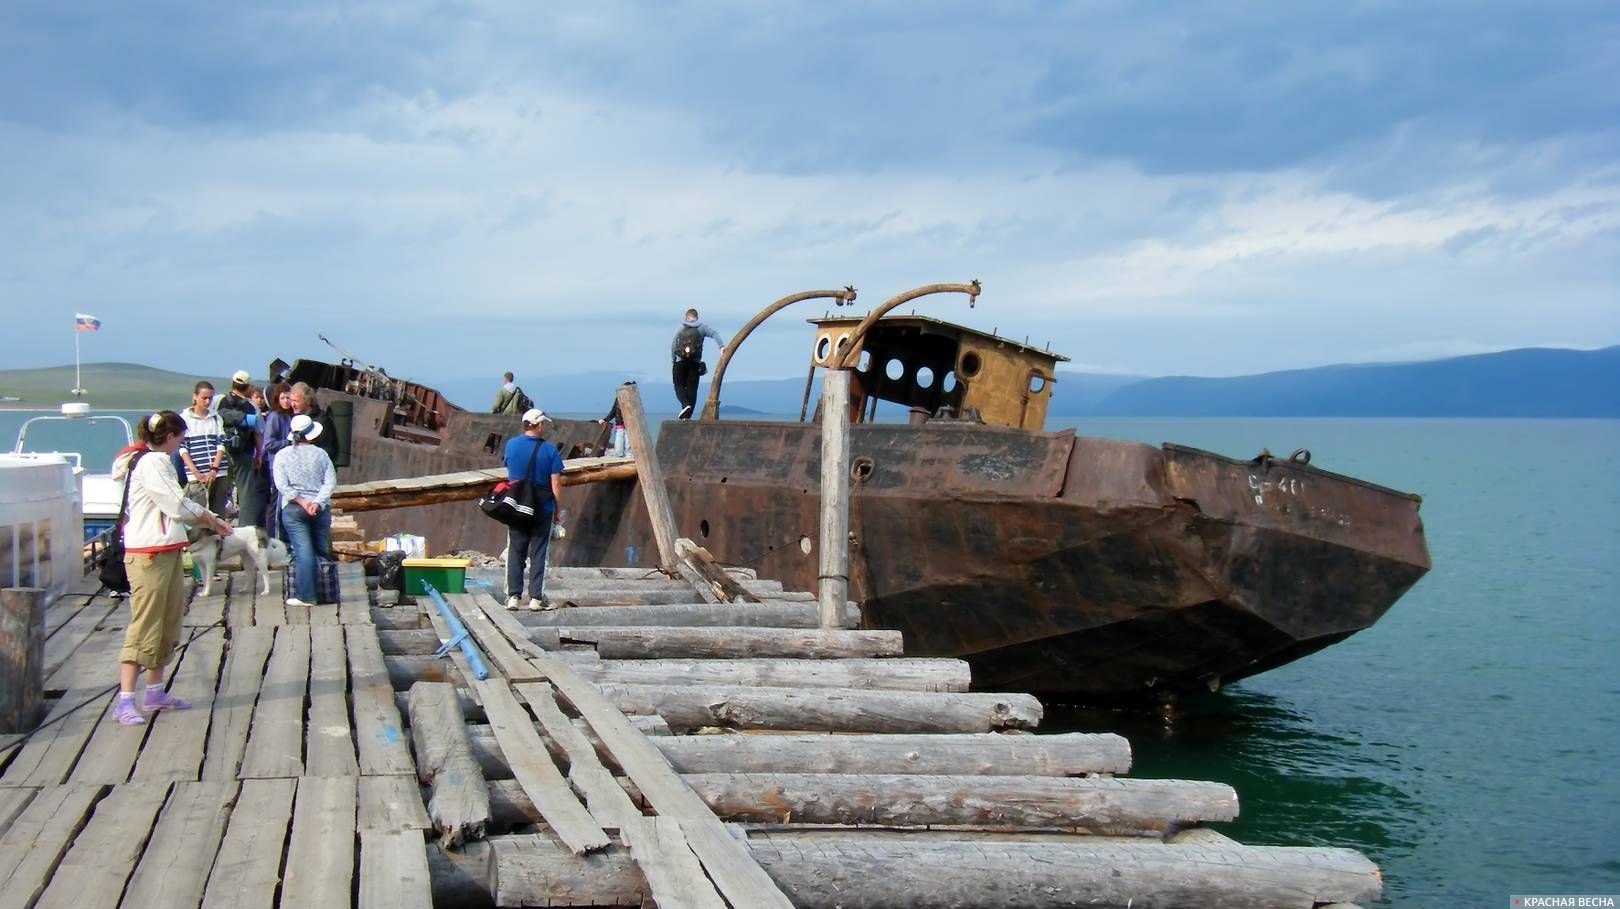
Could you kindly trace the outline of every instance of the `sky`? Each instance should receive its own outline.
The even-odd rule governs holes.
[[[101,317],[102,331],[82,336],[84,361],[127,361],[214,376],[296,357],[336,358],[318,335],[394,374],[435,382],[515,369],[521,377],[591,370],[662,377],[670,339],[688,305],[727,337],[773,299],[803,290],[857,286],[859,311],[919,284],[983,281],[974,309],[959,294],[926,298],[917,311],[1053,346],[1081,370],[1146,375],[1232,375],[1335,363],[1421,359],[1525,346],[1597,347],[1620,343],[1620,3],[1595,2],[1091,3],[621,3],[258,2],[250,4],[8,1],[0,15],[0,253],[1,369],[71,363],[75,311]],[[803,376],[817,303],[800,303],[764,325],[735,358],[732,377]]]

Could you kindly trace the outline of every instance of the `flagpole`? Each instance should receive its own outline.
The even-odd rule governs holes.
[[[75,320],[74,332],[75,342],[75,385],[71,393],[76,397],[83,395],[80,362],[80,341],[79,337],[81,333]]]

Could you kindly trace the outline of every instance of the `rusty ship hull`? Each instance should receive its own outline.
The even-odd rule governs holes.
[[[851,504],[851,596],[861,601],[866,626],[901,630],[909,654],[958,656],[972,663],[975,685],[1086,699],[1129,699],[1208,690],[1295,660],[1370,626],[1430,568],[1417,497],[1285,459],[1236,460],[1193,449],[949,421],[916,425],[868,423],[851,426],[854,473]],[[664,423],[656,447],[680,533],[698,541],[724,563],[753,567],[800,590],[817,586],[820,433],[817,424],[726,420]],[[325,391],[322,398],[352,401],[354,418],[343,482],[445,473],[498,464],[501,444],[520,429],[515,418],[466,412],[429,400],[431,436],[401,425],[399,408],[387,401]],[[657,550],[641,497],[632,480],[564,489],[570,535],[553,548],[553,563],[655,567]],[[499,553],[505,532],[466,501],[358,515],[369,537],[403,529],[425,535],[435,553],[458,547]],[[560,420],[551,435],[563,451],[597,443],[601,429],[595,422]]]

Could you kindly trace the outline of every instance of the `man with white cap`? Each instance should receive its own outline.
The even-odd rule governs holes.
[[[250,526],[260,523],[263,492],[261,471],[257,459],[256,429],[262,416],[250,399],[251,377],[247,370],[238,370],[231,377],[229,394],[216,399],[216,409],[224,426],[225,446],[231,460],[234,497],[238,511],[237,526]]]
[[[331,522],[330,499],[336,484],[335,469],[328,454],[315,443],[323,431],[322,425],[305,414],[298,414],[292,418],[287,440],[290,444],[278,453],[272,466],[282,527],[291,546],[296,576],[296,591],[288,591],[286,604],[290,606],[312,605],[317,601],[316,588],[318,557],[329,551]]]
[[[523,605],[525,579],[529,596],[528,609],[535,610],[553,608],[542,594],[548,547],[556,512],[556,501],[560,496],[563,461],[554,444],[543,439],[552,419],[539,409],[530,409],[522,415],[523,433],[510,439],[504,448],[503,457],[509,481],[525,480],[532,485],[537,506],[535,523],[528,526],[510,525],[507,552],[507,609],[516,609]]]

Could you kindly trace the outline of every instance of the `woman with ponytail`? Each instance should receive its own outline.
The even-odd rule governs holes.
[[[125,551],[124,562],[130,582],[130,619],[119,655],[119,692],[112,711],[115,719],[126,726],[146,723],[142,710],[183,709],[191,705],[163,689],[163,672],[178,642],[185,601],[187,578],[182,568],[182,552],[187,546],[186,524],[200,525],[229,536],[232,527],[217,515],[186,498],[169,456],[182,445],[187,426],[179,414],[165,409],[142,420],[138,430],[138,442],[117,455],[111,476],[126,483],[128,498],[127,518],[122,530]],[[144,697],[137,699],[136,684],[142,667],[148,672]]]

